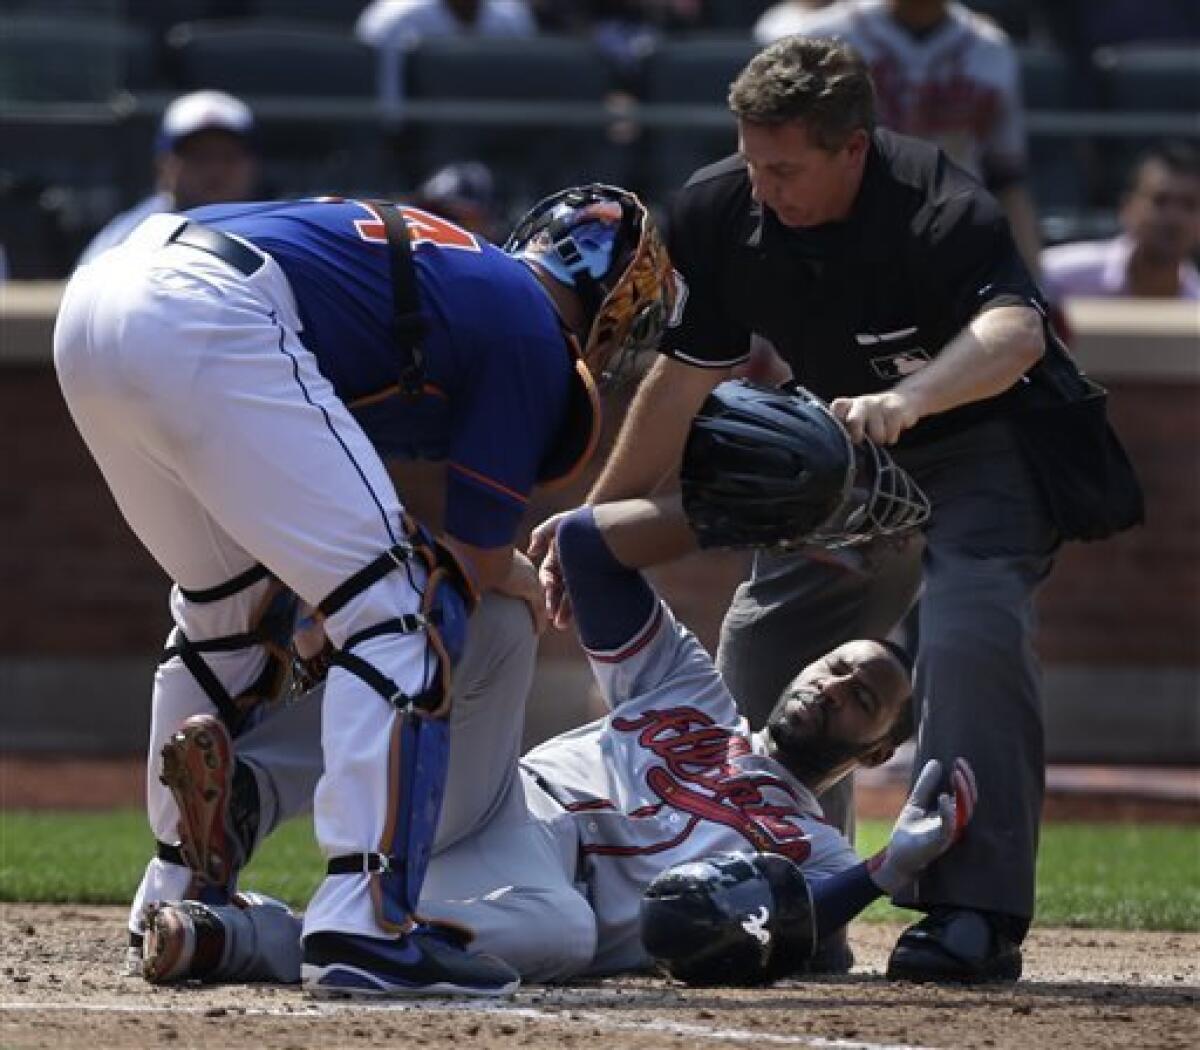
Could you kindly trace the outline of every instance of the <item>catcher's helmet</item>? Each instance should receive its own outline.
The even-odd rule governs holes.
[[[702,547],[795,547],[803,545],[843,546],[916,528],[929,519],[929,500],[886,451],[865,438],[857,447],[824,403],[801,387],[767,388],[740,380],[721,383],[711,394],[692,423],[681,470],[682,501],[687,518]]]
[[[655,878],[643,893],[640,919],[642,945],[655,962],[671,976],[692,985],[765,985],[796,971],[812,954],[818,939],[810,890],[798,866],[786,857],[768,853],[730,852],[671,867]]]
[[[576,290],[592,320],[582,356],[594,377],[611,377],[621,372],[637,353],[656,347],[674,307],[677,286],[665,246],[653,218],[637,196],[621,188],[597,183],[566,189],[542,200],[518,223],[503,247],[509,254],[535,262],[557,280]]]

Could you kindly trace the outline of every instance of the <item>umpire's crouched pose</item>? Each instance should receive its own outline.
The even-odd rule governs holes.
[[[874,128],[872,84],[856,55],[830,41],[787,38],[756,56],[733,83],[729,100],[738,122],[739,154],[696,172],[674,201],[668,244],[688,289],[590,501],[601,502],[649,491],[675,466],[690,421],[712,389],[749,356],[752,333],[771,341],[801,383],[826,400],[854,437],[889,445],[934,504],[924,546],[878,543],[817,556],[759,554],[725,621],[718,663],[752,726],[761,725],[781,687],[815,654],[849,637],[884,634],[902,617],[923,578],[916,692],[922,704],[918,761],[965,755],[975,768],[984,796],[970,840],[922,877],[910,901],[930,914],[902,936],[888,966],[891,976],[935,980],[1016,979],[1022,966],[1019,947],[1033,912],[1035,859],[1043,785],[1043,726],[1032,634],[1034,591],[1049,572],[1059,540],[1090,528],[1061,527],[1042,494],[1035,461],[1022,447],[1031,417],[1028,389],[1045,385],[1050,370],[1082,398],[1088,388],[1060,349],[1052,354],[1039,291],[1022,263],[996,201],[934,146]],[[1097,442],[1111,444],[1099,391],[1093,401]],[[555,567],[552,553],[542,572],[557,621]],[[555,524],[539,529],[531,553],[541,553]],[[1050,412],[1052,426],[1070,416]]]

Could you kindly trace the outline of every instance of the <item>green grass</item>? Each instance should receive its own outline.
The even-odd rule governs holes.
[[[1049,824],[1044,827],[1039,867],[1037,920],[1040,924],[1100,928],[1200,931],[1200,827],[1123,824]],[[102,813],[0,812],[0,901],[27,901],[125,904],[134,893],[152,844],[142,813],[125,810]],[[322,866],[307,819],[287,823],[272,836],[243,877],[241,884],[302,906],[319,883]],[[859,847],[866,854],[885,843],[890,825],[870,820],[859,825]],[[865,919],[906,921],[911,914],[879,901],[866,912]]]

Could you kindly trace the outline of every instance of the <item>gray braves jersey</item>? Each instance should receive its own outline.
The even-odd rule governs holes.
[[[648,963],[639,939],[638,919],[641,896],[647,884],[667,867],[723,851],[751,849],[781,853],[800,864],[809,876],[823,877],[854,866],[859,860],[842,834],[825,822],[811,792],[766,755],[763,742],[740,716],[708,653],[661,601],[642,630],[619,651],[588,653],[597,681],[612,712],[608,717],[561,735],[529,752],[520,764],[574,818],[582,867],[580,876],[597,919],[597,945],[591,974],[640,968]]]
[[[1017,57],[1008,37],[997,25],[955,2],[948,5],[946,19],[927,35],[915,36],[892,17],[884,0],[843,0],[828,7],[806,12],[787,4],[766,12],[755,28],[756,39],[764,45],[791,34],[842,39],[858,51],[869,66],[876,88],[879,121],[883,126],[937,143],[957,163],[997,184],[1022,176],[1026,163],[1026,146]]]

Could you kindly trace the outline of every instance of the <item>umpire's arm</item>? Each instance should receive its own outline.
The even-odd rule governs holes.
[[[843,421],[855,443],[865,436],[880,445],[893,445],[903,432],[925,418],[965,404],[997,395],[1012,387],[1044,354],[1043,314],[1031,306],[1005,305],[989,309],[976,316],[928,365],[882,393],[834,399],[830,410]]]
[[[595,504],[648,495],[664,483],[669,474],[677,472],[691,423],[705,399],[718,384],[730,376],[731,367],[709,368],[699,367],[662,356],[654,364],[638,388],[604,469],[589,494],[587,503]]]

